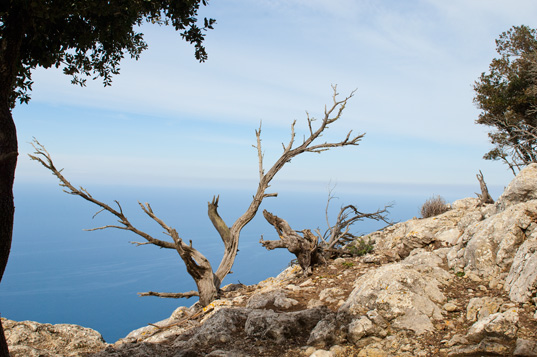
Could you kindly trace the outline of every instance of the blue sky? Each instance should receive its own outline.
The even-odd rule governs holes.
[[[126,59],[111,87],[104,88],[98,80],[84,88],[72,86],[69,79],[57,70],[37,70],[33,76],[35,83],[30,104],[19,106],[14,110],[21,154],[16,179],[20,182],[55,182],[50,174],[25,155],[33,150],[28,143],[35,137],[51,152],[56,162],[77,185],[107,184],[163,186],[255,186],[258,173],[254,130],[263,122],[263,143],[267,168],[281,154],[281,142],[288,142],[292,120],[297,119],[299,133],[304,133],[305,111],[320,118],[325,105],[331,101],[331,84],[337,84],[342,97],[357,89],[340,122],[329,129],[322,139],[335,140],[342,138],[348,130],[367,133],[360,146],[298,157],[276,177],[275,183],[292,182],[325,188],[331,180],[357,187],[365,183],[392,185],[408,184],[439,185],[478,185],[475,175],[481,168],[489,185],[506,185],[513,177],[504,164],[482,160],[482,155],[490,149],[485,128],[473,123],[479,113],[473,104],[473,83],[496,55],[494,40],[511,26],[524,24],[534,28],[537,1],[529,0],[498,1],[492,0],[415,0],[409,1],[377,0],[213,0],[200,14],[217,19],[215,29],[207,33],[205,45],[209,55],[208,62],[201,64],[195,61],[192,47],[170,28],[146,25],[141,29],[150,48],[137,61]]]

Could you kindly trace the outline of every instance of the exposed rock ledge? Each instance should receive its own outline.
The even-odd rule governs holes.
[[[454,202],[450,211],[436,217],[407,221],[369,235],[375,242],[375,253],[364,257],[339,259],[316,269],[313,275],[306,279],[296,265],[288,268],[277,277],[268,279],[254,286],[229,286],[223,297],[202,310],[197,306],[178,308],[169,319],[134,331],[113,345],[105,345],[98,332],[71,325],[42,325],[35,323],[3,320],[12,356],[86,356],[143,356],[407,356],[537,356],[537,164],[529,166],[516,177],[494,205],[481,206],[476,198],[468,198]]]

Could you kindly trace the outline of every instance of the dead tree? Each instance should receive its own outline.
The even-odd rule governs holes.
[[[275,229],[280,239],[266,241],[261,237],[260,242],[266,249],[270,250],[278,248],[285,248],[297,257],[297,261],[302,268],[305,275],[311,274],[313,267],[320,263],[324,263],[327,259],[352,253],[347,245],[358,238],[350,232],[352,225],[365,219],[372,219],[378,221],[382,221],[390,225],[393,223],[387,219],[388,209],[393,205],[386,205],[384,208],[372,213],[366,213],[360,212],[354,205],[348,205],[341,207],[334,225],[330,224],[328,213],[330,202],[334,197],[330,189],[325,214],[328,227],[322,235],[320,230],[316,228],[316,236],[308,228],[301,231],[296,231],[292,229],[287,221],[264,210],[263,214],[265,218]]]
[[[313,266],[325,261],[318,243],[318,238],[308,229],[301,231],[302,236],[291,228],[288,222],[264,210],[263,214],[265,218],[276,230],[280,238],[279,240],[265,241],[261,238],[260,243],[268,250],[272,250],[278,248],[285,248],[297,257],[297,261],[302,268],[305,275],[311,274]]]
[[[329,191],[325,213],[327,228],[322,235],[318,228],[316,231],[323,246],[323,250],[327,253],[338,255],[349,253],[344,248],[351,242],[356,239],[355,235],[351,233],[351,227],[357,222],[368,219],[385,222],[388,226],[393,223],[387,218],[392,204],[385,205],[383,208],[371,213],[365,213],[360,211],[353,205],[342,206],[339,212],[335,223],[331,225],[329,217],[329,206],[334,197],[332,193],[333,189],[330,189]]]
[[[291,126],[291,137],[287,145],[283,145],[283,152],[270,169],[265,173],[263,159],[263,153],[261,145],[261,127],[255,131],[257,142],[254,146],[257,150],[259,165],[259,183],[255,194],[248,208],[231,226],[227,225],[218,213],[218,196],[208,203],[208,213],[210,220],[222,239],[225,249],[222,259],[216,271],[214,271],[209,261],[203,254],[193,247],[192,240],[187,244],[179,235],[176,230],[157,217],[148,203],[143,204],[139,202],[139,206],[147,215],[164,229],[164,234],[171,238],[171,241],[158,239],[135,227],[124,214],[121,205],[115,200],[116,209],[96,199],[82,187],[78,189],[69,182],[55,166],[50,155],[40,143],[34,140],[35,153],[29,157],[39,162],[48,169],[59,179],[61,185],[66,193],[78,196],[102,208],[99,212],[106,211],[117,217],[119,224],[102,226],[91,230],[113,228],[130,231],[143,238],[146,242],[132,242],[137,245],[144,245],[151,244],[164,248],[176,250],[185,264],[187,271],[194,280],[197,286],[197,290],[184,293],[166,293],[152,292],[140,293],[141,296],[153,296],[179,298],[198,296],[201,305],[205,306],[217,298],[221,284],[226,275],[230,272],[238,250],[239,239],[241,231],[255,216],[264,198],[269,197],[276,197],[278,193],[266,193],[272,179],[291,159],[305,152],[319,153],[335,147],[352,146],[358,145],[364,134],[352,136],[352,130],[340,142],[333,142],[315,143],[329,125],[340,119],[348,100],[353,96],[354,92],[339,101],[336,86],[333,86],[332,104],[324,109],[324,116],[318,128],[314,129],[313,123],[315,119],[306,114],[309,134],[305,136],[301,144],[295,147],[295,121]]]
[[[475,174],[479,182],[481,191],[481,194],[477,193],[476,194],[477,196],[480,200],[482,205],[487,204],[493,204],[494,202],[488,191],[488,188],[484,180],[483,174],[482,173],[480,169],[479,174]]]

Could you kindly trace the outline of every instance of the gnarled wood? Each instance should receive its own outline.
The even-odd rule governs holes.
[[[274,240],[266,241],[261,237],[260,242],[266,249],[271,250],[278,248],[286,248],[297,257],[297,261],[306,275],[310,274],[314,266],[336,256],[352,254],[346,246],[357,238],[350,233],[350,229],[353,224],[366,218],[384,222],[390,225],[391,223],[387,218],[388,209],[392,205],[388,205],[372,213],[363,213],[357,210],[356,206],[350,205],[342,207],[339,213],[335,224],[332,227],[328,218],[328,210],[330,202],[334,197],[330,189],[326,209],[326,217],[328,228],[323,235],[317,229],[317,236],[307,229],[300,231],[293,230],[285,220],[274,215],[264,209],[263,214],[268,223],[274,227],[279,237],[279,240]]]
[[[475,174],[479,182],[481,191],[481,194],[476,193],[481,202],[481,204],[493,204],[494,202],[488,191],[488,188],[486,184],[482,173],[480,169],[479,174]]]
[[[324,259],[320,253],[316,236],[313,235],[310,230],[303,230],[301,236],[291,228],[287,221],[273,214],[264,209],[263,214],[268,223],[274,227],[278,234],[281,240],[273,241],[266,241],[261,238],[260,242],[266,249],[271,250],[277,248],[287,248],[289,252],[295,255],[299,264],[302,268],[305,275],[310,275],[312,272],[312,267],[317,264],[324,261]]]
[[[187,299],[192,297],[199,296],[199,293],[196,291],[191,291],[184,293],[166,293],[149,291],[147,292],[138,293],[139,296],[154,296],[164,298],[187,298]]]
[[[131,231],[144,239],[146,242],[132,242],[137,245],[153,244],[163,248],[175,249],[185,264],[187,271],[197,284],[199,298],[202,305],[207,305],[217,297],[222,281],[231,271],[238,249],[240,234],[242,230],[255,216],[264,198],[277,196],[277,193],[266,193],[271,181],[280,170],[295,157],[305,152],[320,153],[335,147],[356,146],[365,134],[352,135],[352,131],[348,132],[345,138],[338,142],[315,143],[329,125],[339,120],[348,100],[353,96],[354,92],[342,100],[338,100],[337,87],[333,86],[332,106],[325,107],[323,119],[315,130],[312,123],[316,120],[307,114],[307,121],[310,135],[305,136],[301,144],[295,147],[295,121],[291,126],[291,137],[287,145],[283,145],[283,152],[270,169],[265,173],[261,143],[261,127],[255,131],[257,144],[254,146],[257,150],[259,166],[259,183],[255,194],[250,204],[244,213],[229,227],[218,213],[219,196],[213,197],[213,201],[208,203],[208,215],[213,225],[220,236],[225,247],[223,256],[218,268],[214,274],[211,265],[204,255],[192,247],[192,242],[186,244],[174,228],[169,226],[155,215],[150,205],[139,203],[141,209],[164,229],[166,235],[171,237],[172,241],[157,239],[134,226],[123,213],[121,206],[116,200],[117,209],[110,206],[94,198],[84,188],[76,189],[55,167],[49,154],[41,144],[35,140],[34,145],[36,152],[30,158],[39,162],[53,173],[60,181],[60,186],[64,187],[64,191],[70,194],[76,195],[100,207],[102,211],[106,211],[117,217],[119,224],[90,229],[95,230],[113,228]],[[301,241],[295,251],[300,252],[300,260],[305,268],[314,264],[323,258],[316,253],[317,238],[309,231],[305,230]],[[140,294],[143,296],[180,297],[195,296],[188,293],[182,294],[149,292]]]

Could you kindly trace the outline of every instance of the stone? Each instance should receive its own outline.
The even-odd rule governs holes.
[[[536,184],[537,180],[537,164],[534,163],[529,165],[519,172],[507,187],[497,201],[496,206],[501,210],[513,205],[531,200],[537,199],[537,188]]]
[[[513,351],[513,356],[525,356],[523,357],[537,356],[537,341],[533,340],[528,340],[519,338],[516,342],[516,346],[514,352]]]
[[[531,201],[508,207],[499,213],[489,217],[466,229],[462,235],[459,245],[452,247],[448,257],[448,264],[450,268],[463,268],[467,273],[473,272],[480,276],[491,279],[509,270],[514,259],[516,251],[526,238],[527,230],[532,223],[525,210],[537,211],[537,201]]]
[[[333,357],[334,355],[334,353],[333,352],[320,349],[318,350],[317,350],[310,355],[310,357]]]
[[[448,357],[482,356],[507,356],[511,355],[511,348],[508,346],[498,342],[492,339],[485,339],[478,343],[479,344],[471,345],[457,346],[450,349],[448,353]]]
[[[84,354],[94,353],[105,349],[108,345],[97,331],[76,325],[68,324],[43,324],[32,321],[24,321],[18,322],[2,318],[2,323],[9,348],[11,356],[29,357],[34,356],[76,356]]]
[[[486,337],[490,337],[502,339],[511,340],[516,337],[518,317],[518,313],[515,308],[504,313],[494,313],[478,321],[471,326],[466,336],[467,339],[471,342],[478,342],[482,340]]]
[[[395,328],[406,329],[414,331],[418,336],[427,332],[431,332],[435,331],[435,327],[429,318],[424,314],[420,313],[414,309],[410,309],[403,315],[395,319],[393,325]]]
[[[244,330],[248,336],[264,339],[274,340],[276,342],[281,342],[288,338],[295,337],[299,335],[304,335],[309,336],[311,332],[318,323],[329,312],[324,306],[316,308],[293,312],[289,312],[277,313],[271,310],[252,310],[248,315],[246,322],[244,326]]]
[[[370,335],[375,332],[375,327],[370,319],[364,316],[363,316],[358,319],[353,320],[348,327],[348,339],[353,343],[357,342],[362,338],[366,336]]]
[[[244,308],[221,308],[213,313],[205,322],[198,327],[194,328],[190,336],[186,337],[179,335],[174,342],[174,347],[191,348],[199,344],[213,344],[231,340],[234,333],[242,329],[251,310]]]
[[[335,265],[341,265],[347,261],[343,258],[339,257],[340,258],[336,258],[333,263]]]
[[[246,307],[254,309],[265,308],[270,308],[275,307],[285,309],[287,309],[299,303],[297,301],[287,297],[282,289],[276,289],[274,290],[266,291],[254,294],[249,300]]]
[[[206,355],[206,357],[247,357],[249,356],[241,352],[235,351],[215,350]]]
[[[460,310],[459,306],[454,303],[450,302],[447,303],[443,305],[444,310],[448,311],[449,312],[453,312],[458,311]]]
[[[355,281],[355,288],[338,311],[360,316],[371,310],[375,310],[387,321],[397,320],[397,328],[409,329],[419,333],[435,329],[429,319],[442,319],[441,308],[436,304],[444,304],[446,299],[438,286],[442,285],[432,276],[417,271],[409,265],[401,263],[392,263],[367,272]]]
[[[325,346],[331,345],[336,342],[339,342],[340,336],[339,325],[336,314],[332,313],[326,315],[322,320],[318,322],[311,332],[309,338],[307,342],[308,345]]]
[[[482,297],[478,298],[473,298],[468,302],[466,317],[468,321],[475,321],[480,320],[490,315],[499,311],[503,301],[499,298],[493,297]]]
[[[505,290],[509,292],[509,296],[512,301],[524,303],[530,301],[532,294],[537,288],[537,237],[526,240],[519,248],[515,256],[504,286]]]
[[[445,344],[449,347],[451,347],[457,345],[466,345],[468,344],[468,340],[463,336],[460,334],[456,334]]]
[[[369,234],[366,238],[375,241],[375,252],[387,252],[391,255],[397,256],[401,259],[406,258],[414,249],[425,247],[436,241],[442,242],[448,245],[454,244],[462,232],[458,228],[458,221],[468,213],[464,207],[463,209],[453,209],[434,217],[416,220],[412,220],[395,224],[380,231]]]
[[[389,355],[388,353],[384,351],[380,348],[375,346],[366,346],[358,353],[358,357],[388,357]]]
[[[334,287],[332,288],[327,288],[321,291],[319,295],[319,299],[322,301],[325,301],[329,303],[333,303],[336,302],[343,296],[344,292],[341,288]]]
[[[467,211],[471,209],[475,208],[480,204],[480,200],[478,198],[472,197],[468,197],[470,198],[465,198],[454,201],[451,205],[452,209],[457,210],[463,210]]]

